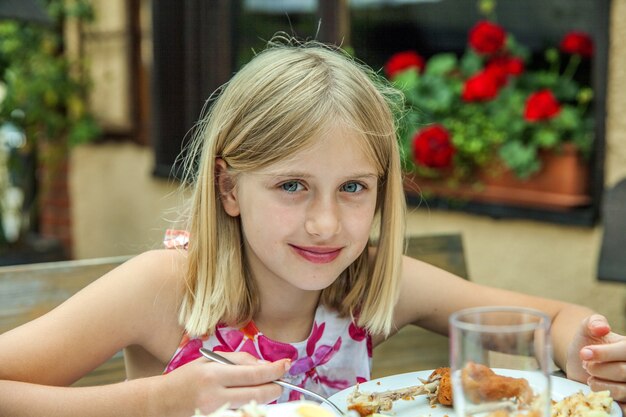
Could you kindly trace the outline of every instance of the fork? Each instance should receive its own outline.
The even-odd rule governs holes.
[[[334,412],[341,416],[345,416],[344,412],[338,406],[328,399],[312,391],[279,379],[272,382],[287,389],[294,390],[324,403],[331,407]],[[235,363],[212,351],[204,348],[200,348],[199,351],[204,357],[212,361],[228,365],[236,365]]]

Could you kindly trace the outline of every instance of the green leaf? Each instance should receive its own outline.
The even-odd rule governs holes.
[[[516,38],[511,34],[509,33],[506,39],[506,48],[512,56],[516,56],[521,58],[525,61],[528,60],[531,54],[528,48],[518,42]]]
[[[0,123],[4,121],[13,121],[22,126],[30,140],[34,143],[42,136],[51,141],[62,141],[83,142],[95,137],[98,131],[90,124],[82,124],[81,117],[89,112],[86,99],[90,85],[85,64],[64,54],[63,35],[61,31],[62,25],[47,26],[16,24],[15,22],[1,21],[0,28],[0,78],[6,85],[7,94],[0,110]],[[79,24],[87,21],[93,17],[93,7],[90,0],[78,0],[67,3],[63,0],[48,0],[42,3],[54,21],[75,21]],[[87,109],[78,113],[69,111],[71,106],[74,110],[79,107]],[[15,121],[16,112],[23,115]],[[73,104],[69,107],[70,97]]]
[[[471,75],[474,74],[482,69],[484,65],[483,59],[479,55],[475,53],[471,50],[468,50],[462,57],[460,63],[460,67],[462,72],[467,75]]]
[[[578,93],[580,90],[580,86],[575,81],[568,79],[559,78],[553,87],[554,95],[561,101],[569,101],[573,102],[576,101]]]
[[[555,126],[560,129],[569,131],[578,130],[581,126],[582,118],[578,111],[574,107],[567,105],[563,105],[560,112],[555,118],[554,121]]]
[[[450,72],[455,69],[458,63],[457,57],[452,53],[442,53],[432,56],[427,62],[425,70],[425,74],[434,75],[438,75],[442,76]]]
[[[452,88],[448,83],[446,79],[438,75],[424,74],[418,81],[416,88],[406,98],[416,107],[424,111],[431,113],[438,113],[449,112],[456,97]]]
[[[553,130],[548,128],[541,128],[536,130],[534,134],[532,139],[534,143],[536,143],[539,147],[544,148],[551,148],[555,146],[559,143],[560,139],[560,135]]]
[[[501,146],[498,154],[507,167],[513,171],[518,177],[523,179],[529,177],[540,169],[540,164],[537,157],[537,151],[535,147],[531,145],[525,145],[521,142],[517,141],[510,141]]]
[[[393,85],[399,89],[403,91],[410,91],[415,89],[418,85],[420,76],[418,72],[415,68],[410,68],[399,73],[394,76],[393,81]]]
[[[68,133],[68,143],[73,146],[91,141],[95,137],[101,135],[101,130],[99,126],[94,119],[90,118],[83,118],[75,123],[72,127]]]

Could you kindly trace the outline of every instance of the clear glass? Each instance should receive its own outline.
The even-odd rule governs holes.
[[[551,363],[550,320],[546,315],[538,311],[524,308],[494,307],[481,307],[458,311],[450,316],[450,354],[454,407],[457,417],[478,416],[487,416],[495,412],[503,416],[550,417],[550,378],[549,371]]]

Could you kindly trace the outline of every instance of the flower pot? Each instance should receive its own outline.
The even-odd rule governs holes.
[[[566,144],[562,148],[551,151],[541,151],[540,156],[542,167],[539,172],[526,179],[520,179],[500,163],[494,163],[485,167],[478,173],[475,181],[455,182],[445,178],[436,180],[421,178],[412,173],[405,174],[405,192],[409,195],[420,194],[425,197],[434,196],[459,200],[472,201],[556,210],[565,210],[590,204],[591,200],[588,190],[590,169],[574,145]]]

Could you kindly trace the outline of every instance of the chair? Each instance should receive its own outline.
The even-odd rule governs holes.
[[[600,281],[626,282],[626,257],[624,251],[626,244],[626,178],[605,192],[602,213],[602,219],[603,233],[599,256],[597,276]]]

